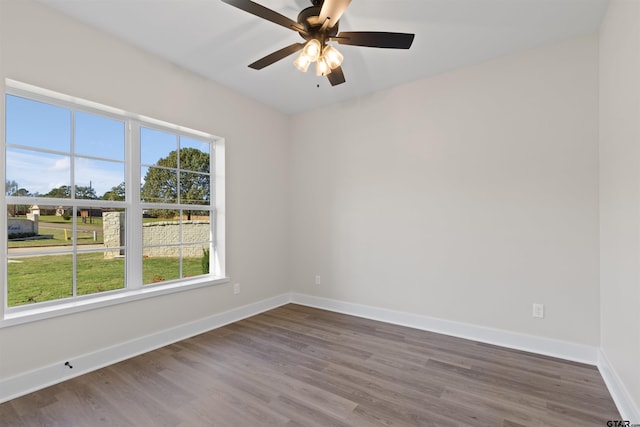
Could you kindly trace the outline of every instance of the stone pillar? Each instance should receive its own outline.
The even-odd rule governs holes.
[[[124,251],[118,247],[124,246],[125,235],[124,230],[125,223],[124,212],[103,212],[103,237],[105,250],[104,253],[104,258],[107,259],[124,255]],[[108,250],[108,248],[119,248],[117,249]]]

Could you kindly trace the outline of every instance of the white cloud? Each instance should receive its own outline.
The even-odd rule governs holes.
[[[51,189],[70,184],[70,157],[18,150],[8,149],[7,154],[7,179],[16,181],[21,188],[25,188],[32,193],[47,194]],[[81,158],[75,158],[75,177],[77,185],[87,186],[90,184],[95,190],[98,197],[102,196],[108,190],[124,181],[123,170],[123,165],[119,163],[107,162]]]
[[[51,172],[55,172],[59,171],[68,172],[70,169],[70,158],[68,157],[61,157],[54,161],[52,166],[50,167]]]

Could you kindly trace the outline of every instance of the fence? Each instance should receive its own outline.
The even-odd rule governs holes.
[[[206,242],[210,240],[210,226],[208,220],[182,220],[182,238],[180,238],[181,225],[179,221],[169,221],[149,222],[143,224],[143,255],[149,257],[179,257],[181,248],[183,257],[202,257],[203,249],[207,249],[210,245],[199,243],[189,244],[189,242]],[[116,248],[125,245],[124,238],[124,213],[118,212],[103,212],[103,221],[104,244],[105,248],[104,258],[112,258],[122,255],[121,250],[117,249],[108,250],[108,248]],[[182,241],[182,246],[169,246]]]

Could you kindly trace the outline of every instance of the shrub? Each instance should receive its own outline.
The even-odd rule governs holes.
[[[26,238],[36,236],[36,233],[31,232],[28,232],[24,233],[12,233],[8,234],[8,238],[9,240],[13,239]]]
[[[71,218],[71,214],[67,213],[69,212],[65,212],[62,214],[62,218],[67,221],[69,221]]]
[[[202,264],[202,268],[203,274],[209,274],[209,268],[210,250],[207,248],[203,248]]]

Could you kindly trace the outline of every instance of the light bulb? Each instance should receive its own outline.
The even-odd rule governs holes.
[[[320,55],[322,48],[320,41],[316,39],[312,39],[308,41],[303,49],[303,53],[309,58],[311,62],[317,61]]]
[[[323,57],[327,63],[330,69],[334,69],[338,67],[342,64],[344,57],[337,49],[330,45],[327,45],[323,52]]]
[[[331,69],[326,61],[324,57],[318,60],[316,64],[316,75],[319,76],[325,76],[331,73]]]
[[[310,58],[302,52],[294,61],[293,63],[295,67],[299,70],[303,72],[307,71],[311,62]]]

